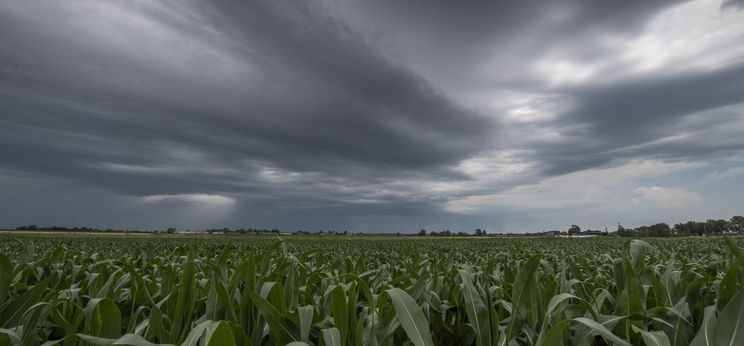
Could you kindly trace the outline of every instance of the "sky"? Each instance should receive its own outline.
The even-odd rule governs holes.
[[[491,233],[564,230],[576,223],[586,230],[723,218],[744,214],[744,1],[483,1],[239,0],[65,0],[0,0],[0,228],[31,224],[129,229],[279,228],[285,230],[414,233],[420,229],[466,231],[482,228]]]

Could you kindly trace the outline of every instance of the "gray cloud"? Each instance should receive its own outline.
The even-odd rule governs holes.
[[[744,102],[744,65],[735,65],[720,70],[689,73],[671,76],[658,76],[652,75],[606,85],[596,85],[588,84],[559,91],[561,95],[574,101],[576,106],[547,125],[561,130],[566,138],[559,147],[552,143],[539,143],[533,144],[546,166],[546,174],[566,173],[604,165],[618,158],[659,157],[670,157],[676,151],[683,151],[687,157],[694,154],[701,156],[734,150],[744,150],[744,142],[738,141],[721,146],[711,145],[698,139],[678,140],[673,143],[652,143],[665,137],[709,129],[722,120],[729,124],[737,120],[716,112],[707,117],[705,123],[698,122],[686,127],[678,126],[687,118],[701,112]],[[728,110],[740,118],[741,109]],[[707,139],[714,142],[715,136]]]
[[[180,36],[180,31],[193,22],[201,25],[194,44],[213,49],[211,40],[224,41],[241,47],[206,54],[226,53],[229,61],[247,61],[244,70],[256,70],[257,78],[247,71],[246,80],[206,81],[199,78],[202,60],[170,68],[160,61],[140,65],[140,54],[148,55],[147,51],[117,55],[106,50],[105,43],[96,46],[74,32],[65,38],[82,49],[71,53],[67,47],[42,47],[54,37],[54,30],[66,30],[70,25],[54,18],[8,18],[6,26],[19,26],[32,19],[45,24],[42,32],[20,33],[16,30],[4,30],[11,54],[2,57],[5,66],[3,102],[10,113],[5,119],[8,124],[49,139],[45,143],[23,144],[23,136],[5,136],[5,150],[23,150],[28,153],[5,164],[49,170],[49,166],[66,166],[74,177],[99,161],[148,166],[170,163],[171,158],[158,154],[161,145],[169,143],[193,149],[218,162],[202,160],[198,163],[238,169],[251,168],[235,165],[244,159],[295,171],[327,172],[344,177],[345,171],[356,174],[363,168],[379,175],[418,174],[453,174],[445,168],[487,146],[493,125],[481,115],[456,104],[427,85],[424,80],[373,51],[338,22],[314,11],[260,3],[223,1],[203,12],[212,15],[185,23],[172,23],[174,16],[146,8],[126,9],[143,12],[141,20],[154,20]],[[102,75],[92,77],[86,69],[100,70]],[[196,70],[181,74],[183,67]],[[35,14],[34,5],[25,5]],[[207,32],[214,37],[199,37]],[[131,32],[132,40],[141,37]]]
[[[192,207],[191,196],[224,196],[235,203],[213,223],[279,223],[297,229],[304,225],[386,230],[398,227],[477,225],[486,218],[451,214],[441,209],[453,197],[490,193],[557,175],[644,158],[664,160],[696,160],[742,152],[744,145],[740,140],[715,140],[709,135],[719,130],[737,134],[744,86],[744,69],[737,58],[711,69],[685,69],[594,78],[565,85],[552,85],[539,64],[562,58],[580,65],[611,59],[619,52],[609,41],[632,38],[644,33],[653,17],[680,4],[676,2],[529,1],[512,4],[482,1],[464,5],[445,2],[326,2],[301,4],[285,1],[219,1],[103,2],[88,1],[0,3],[0,158],[0,188],[23,197],[23,190],[46,191],[66,195],[79,188],[90,201],[58,210],[62,197],[35,212],[23,212],[27,219],[86,223],[80,213],[96,204],[100,217],[90,222],[126,225],[126,220],[141,215],[136,227],[166,223],[157,219],[157,209],[174,218]],[[488,182],[464,168],[470,160],[512,150],[523,152],[518,161],[534,166],[534,172],[516,177],[494,176]],[[529,107],[542,107],[555,115],[547,119],[517,123],[509,122],[513,94],[531,98]],[[142,198],[155,195],[188,196],[147,202]],[[104,211],[114,202],[128,205],[122,212]],[[724,11],[736,11],[735,3],[723,2]],[[559,133],[560,139],[545,138],[540,133]],[[671,140],[657,140],[680,134],[687,135]]]

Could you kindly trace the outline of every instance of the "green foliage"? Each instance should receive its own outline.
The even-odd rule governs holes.
[[[581,232],[581,228],[577,225],[572,225],[568,230],[568,234],[570,235],[577,234]]]
[[[292,236],[282,241],[266,237],[216,238],[167,236],[115,237],[0,235],[0,345],[460,345],[744,345],[744,261],[741,238],[623,240],[608,237],[585,239],[456,238],[350,237],[330,238]],[[662,224],[649,227],[664,231],[670,228]]]
[[[427,321],[416,302],[413,298],[404,291],[398,288],[392,288],[386,291],[389,295],[395,310],[397,317],[409,338],[416,346],[429,346],[433,344]]]

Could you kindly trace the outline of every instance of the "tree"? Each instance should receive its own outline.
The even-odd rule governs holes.
[[[177,231],[175,227],[171,227],[169,228],[168,228],[166,232],[169,234],[173,234]]]
[[[670,228],[668,224],[664,223],[659,223],[649,226],[649,227],[651,231],[651,236],[660,237],[670,237],[672,233]]]
[[[36,224],[32,224],[34,225],[22,226],[20,226],[15,229],[17,230],[29,230],[34,231],[39,229]]]
[[[478,228],[478,229],[475,230],[475,236],[481,236],[483,235],[483,231],[482,230]]]
[[[714,219],[710,219],[706,221],[706,226],[708,233],[715,234],[719,234],[727,232],[731,227],[729,221],[721,219],[716,220]]]
[[[577,225],[572,225],[568,230],[568,234],[571,235],[577,234],[581,232],[581,228]]]
[[[618,226],[616,231],[618,236],[620,237],[624,237],[627,236],[627,233],[625,228],[619,223],[618,222]]]
[[[744,216],[732,216],[730,220],[731,230],[735,232],[740,233],[744,232]]]
[[[676,236],[688,236],[690,235],[690,231],[686,226],[686,225],[682,223],[677,223],[679,224],[675,224],[672,228],[673,234]]]
[[[417,235],[420,236],[424,236],[428,233],[427,232],[425,229],[421,229],[418,233]]]

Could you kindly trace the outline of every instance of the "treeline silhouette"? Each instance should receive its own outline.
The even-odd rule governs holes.
[[[572,225],[567,231],[555,231],[516,233],[487,233],[485,229],[476,229],[474,233],[458,231],[454,232],[447,230],[438,232],[422,229],[416,233],[357,233],[353,235],[378,235],[455,237],[470,236],[525,236],[529,237],[552,236],[599,236],[634,237],[674,237],[697,236],[736,235],[744,234],[744,216],[733,216],[729,220],[721,219],[709,219],[703,222],[689,221],[671,226],[665,223],[658,223],[651,225],[634,228],[626,228],[619,224],[616,231],[610,232],[595,230],[582,231],[578,225]],[[173,227],[168,228],[164,231],[156,230],[147,231],[141,230],[102,229],[86,227],[64,227],[58,226],[40,227],[35,224],[15,227],[19,231],[75,232],[102,232],[117,233],[130,232],[153,233],[207,233],[212,234],[216,233],[223,234],[278,234],[283,233],[278,229],[239,228],[232,230],[228,228],[213,228],[200,231],[187,230],[183,232],[179,232]],[[298,230],[292,233],[296,235],[352,235],[348,231],[339,232],[331,230],[314,232]]]
[[[35,231],[58,232],[110,232],[114,233],[119,232],[139,232],[137,231],[126,230],[112,229],[102,229],[86,227],[72,227],[52,226],[40,227],[34,224],[34,225],[17,226],[15,229],[19,231]]]
[[[690,221],[676,224],[672,227],[665,223],[659,223],[648,226],[643,226],[636,228],[626,228],[618,224],[617,235],[623,237],[661,237],[684,236],[712,236],[719,235],[740,234],[744,233],[744,216],[732,216],[729,220],[721,219],[709,219],[704,222]]]

